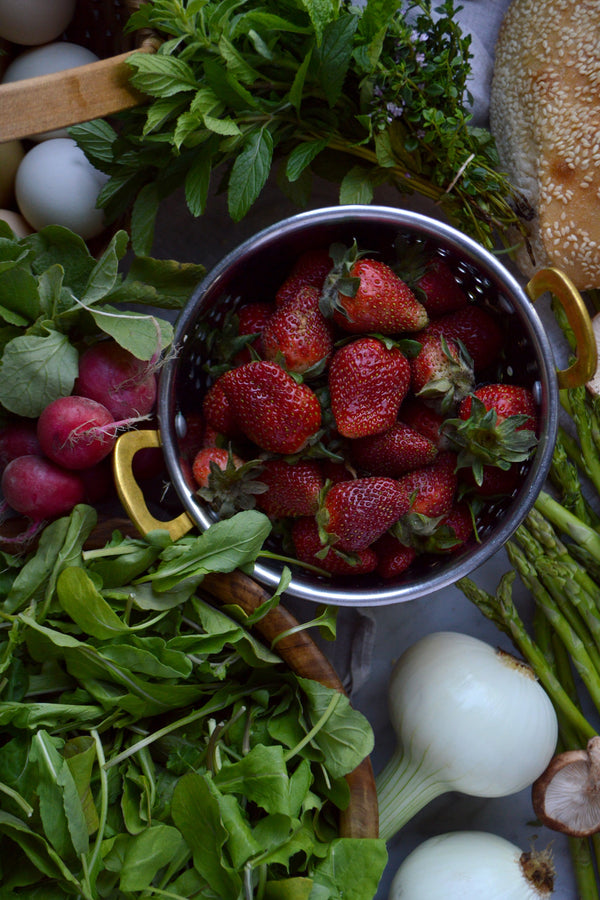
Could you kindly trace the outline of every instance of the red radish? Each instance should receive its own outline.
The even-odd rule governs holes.
[[[41,455],[41,450],[37,436],[37,424],[35,420],[25,419],[21,421],[11,421],[0,430],[0,466],[4,466],[13,459],[26,455]]]
[[[78,377],[74,387],[74,394],[92,399],[105,406],[116,420],[145,416],[151,412],[155,404],[157,391],[157,381],[152,362],[140,360],[112,339],[97,343],[88,349],[80,356]]]
[[[85,495],[84,485],[78,473],[65,470],[48,460],[36,455],[26,455],[10,461],[2,473],[1,487],[6,503],[15,511],[35,521],[50,519],[70,512],[75,505],[84,501]]]
[[[85,469],[94,465],[109,454],[114,446],[118,424],[105,406],[91,399],[72,395],[59,398],[49,404],[40,415],[37,426],[38,437],[43,453],[54,462],[69,469]]]

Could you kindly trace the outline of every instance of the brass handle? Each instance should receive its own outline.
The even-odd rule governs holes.
[[[135,454],[143,448],[160,448],[159,432],[149,429],[125,431],[117,440],[113,452],[113,471],[117,492],[124,508],[133,523],[142,535],[155,530],[167,530],[172,539],[176,540],[190,530],[194,524],[190,516],[185,512],[170,521],[162,521],[155,518],[149,511],[142,491],[134,478],[132,465]]]
[[[591,319],[581,295],[571,280],[559,269],[548,267],[537,272],[526,285],[526,292],[533,302],[546,291],[552,293],[562,305],[576,341],[576,358],[574,363],[566,369],[557,371],[557,378],[559,389],[578,387],[590,381],[596,371],[598,351]]]

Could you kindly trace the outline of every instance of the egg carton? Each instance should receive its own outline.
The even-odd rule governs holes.
[[[22,139],[48,131],[112,115],[120,111],[140,104],[144,97],[129,84],[131,70],[125,60],[134,51],[154,52],[161,42],[155,33],[148,30],[126,33],[124,26],[131,13],[140,7],[142,0],[78,0],[73,17],[64,32],[57,38],[88,48],[98,57],[97,61],[55,72],[0,84],[0,142]],[[31,48],[0,39],[0,49],[6,52],[0,58],[3,72],[15,55]]]

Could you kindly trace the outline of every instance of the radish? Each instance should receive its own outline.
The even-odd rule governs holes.
[[[115,441],[118,427],[129,423],[121,422],[117,423],[107,408],[93,399],[72,395],[54,400],[40,414],[37,425],[37,434],[42,451],[50,460],[68,469],[87,469],[99,462],[112,451]]]
[[[76,472],[64,470],[47,459],[34,455],[24,455],[9,462],[3,472],[0,485],[6,504],[16,512],[35,521],[54,518],[67,513],[84,500],[84,487],[81,479]]]
[[[37,436],[37,426],[35,420],[26,419],[11,421],[0,429],[0,466],[4,466],[13,459],[21,456],[33,454],[40,455],[41,450]]]
[[[73,389],[76,394],[90,398],[104,405],[116,420],[149,415],[155,405],[157,391],[157,380],[154,369],[154,359],[149,362],[140,360],[115,341],[111,339],[97,343],[86,350],[80,357],[78,375]]]

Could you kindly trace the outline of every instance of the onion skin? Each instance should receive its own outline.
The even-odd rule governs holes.
[[[473,831],[458,831],[429,838],[408,855],[397,871],[392,882],[388,900],[483,900],[541,900],[552,895],[555,875],[549,851],[524,853],[508,840],[490,833]]]

